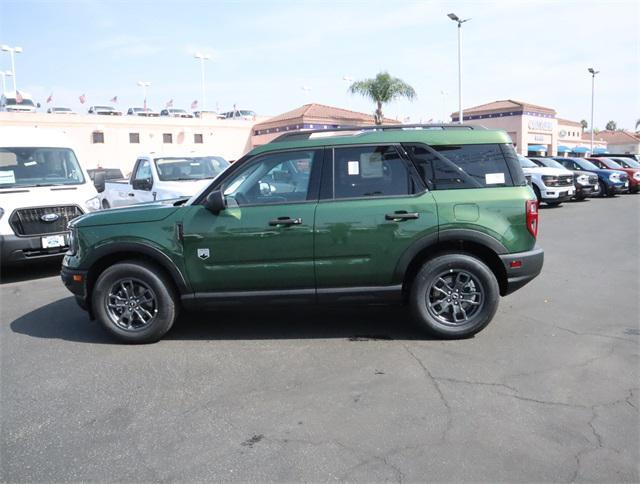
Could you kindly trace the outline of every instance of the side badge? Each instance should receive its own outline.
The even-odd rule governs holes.
[[[204,260],[208,259],[210,255],[210,252],[208,248],[198,248],[197,251],[197,255],[199,259]]]

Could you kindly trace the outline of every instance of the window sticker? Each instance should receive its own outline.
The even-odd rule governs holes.
[[[487,185],[492,184],[504,184],[505,182],[505,177],[504,173],[488,173],[486,174],[485,175],[485,182]]]
[[[29,161],[31,162],[26,162],[22,164],[27,167],[29,166],[32,166],[37,165],[37,162],[35,161]]]
[[[352,176],[356,176],[360,174],[360,162],[358,161],[349,161],[347,162],[348,170],[348,175]]]
[[[361,174],[362,178],[379,178],[383,177],[383,173],[382,154],[374,152],[375,153],[362,153],[360,156],[360,163],[362,172]]]
[[[13,170],[4,170],[0,171],[0,184],[15,184],[15,175]]]

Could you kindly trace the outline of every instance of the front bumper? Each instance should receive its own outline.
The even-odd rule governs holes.
[[[41,261],[61,259],[68,250],[68,246],[46,249],[42,247],[42,236],[30,236],[0,235],[0,265],[4,266],[34,261]],[[63,235],[61,234],[46,234],[49,235]],[[68,235],[65,240],[68,241]]]
[[[587,196],[593,194],[598,191],[598,186],[588,185],[583,185],[577,184],[575,185],[576,191],[576,196]]]
[[[507,277],[507,285],[503,292],[503,296],[507,295],[519,289],[535,278],[542,270],[544,259],[544,252],[542,248],[537,247],[530,251],[501,255],[500,258],[504,266]]]
[[[543,202],[560,202],[570,200],[575,194],[575,188],[572,184],[571,186],[553,187],[545,187],[541,192],[541,197]]]
[[[76,301],[81,308],[88,310],[87,289],[87,277],[88,271],[71,269],[63,265],[60,274],[62,281],[65,286],[75,297]]]

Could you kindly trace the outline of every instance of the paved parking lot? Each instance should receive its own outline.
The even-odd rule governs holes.
[[[462,341],[427,340],[407,322],[406,312],[397,308],[281,310],[185,315],[162,342],[146,346],[116,345],[78,308],[57,277],[46,277],[52,269],[7,274],[1,287],[1,353],[2,481],[320,481],[337,480],[362,481],[639,481],[639,341],[640,196],[627,195],[605,200],[592,200],[541,211],[540,244],[547,250],[543,274],[524,289],[502,300],[496,319],[477,337]]]

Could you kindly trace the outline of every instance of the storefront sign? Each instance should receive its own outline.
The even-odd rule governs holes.
[[[530,130],[553,131],[553,122],[542,119],[530,119],[528,122],[528,127]]]

